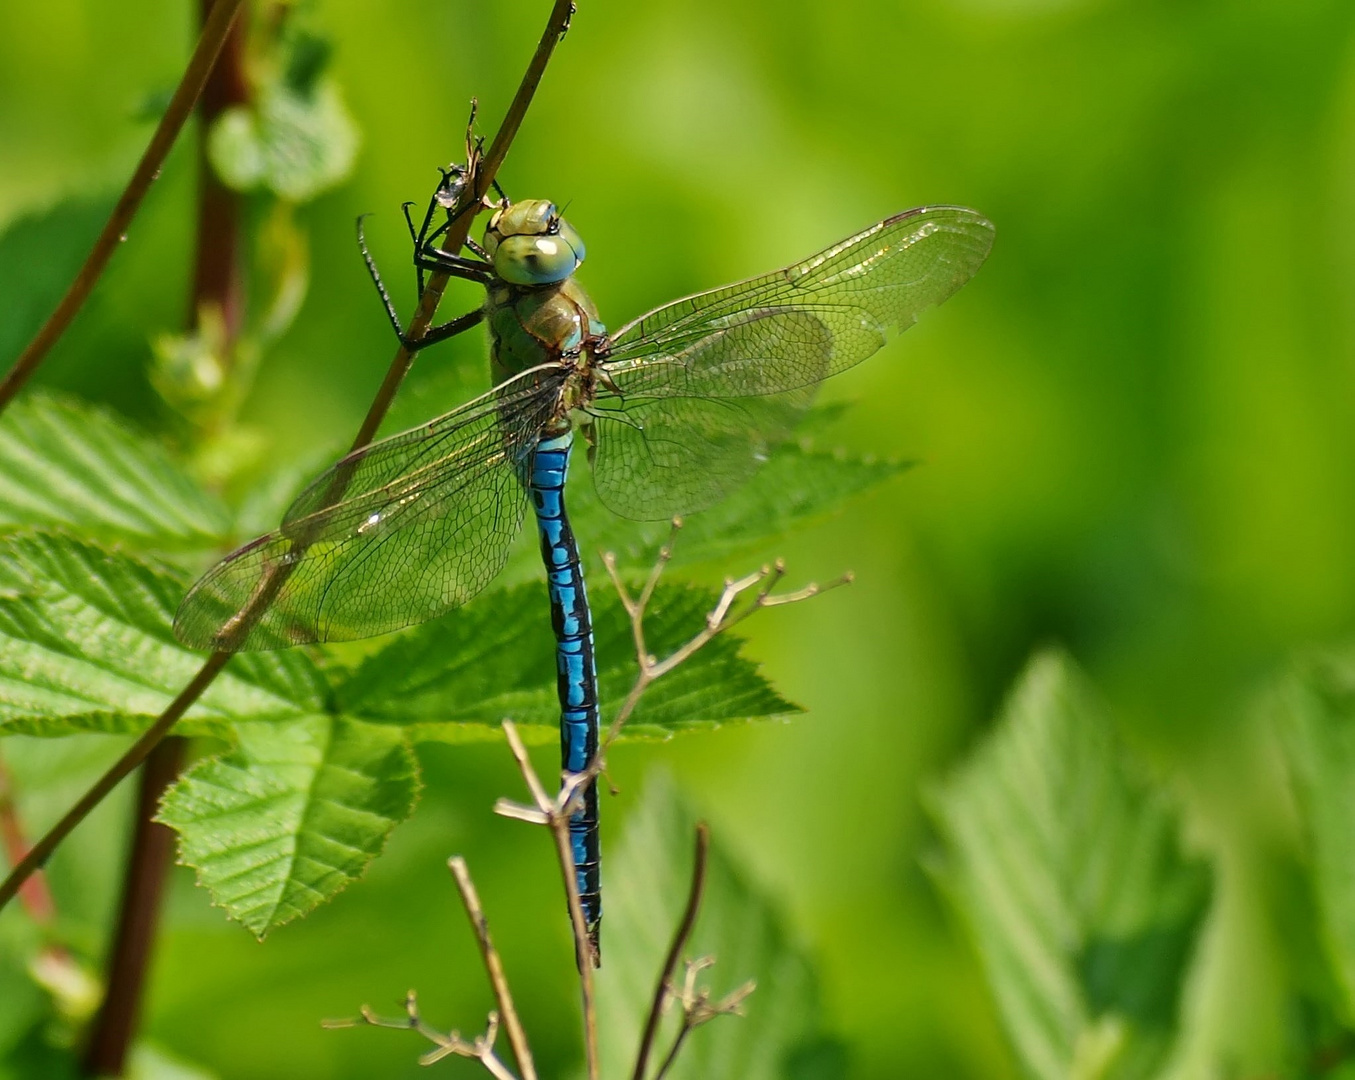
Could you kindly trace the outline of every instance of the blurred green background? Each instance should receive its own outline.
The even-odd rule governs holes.
[[[651,764],[668,765],[726,845],[779,900],[789,929],[820,968],[827,1022],[849,1044],[853,1077],[1015,1075],[978,964],[926,876],[925,791],[975,740],[1033,647],[1062,641],[1096,680],[1132,744],[1169,777],[1189,808],[1193,840],[1221,857],[1220,893],[1192,1001],[1199,1047],[1223,1047],[1240,1068],[1266,1061],[1284,1035],[1276,945],[1263,926],[1277,847],[1272,770],[1242,704],[1296,645],[1346,636],[1355,610],[1355,9],[1343,0],[927,0],[909,3],[694,0],[673,5],[584,0],[500,178],[511,195],[555,198],[589,243],[582,279],[612,326],[665,300],[789,262],[901,208],[935,201],[974,205],[998,225],[994,255],[972,284],[882,354],[834,382],[826,397],[854,403],[827,438],[922,466],[778,549],[796,581],[856,570],[857,587],[755,620],[753,649],[776,686],[809,711],[792,721],[617,751],[604,835],[616,836]],[[541,838],[487,813],[494,796],[517,791],[506,753],[495,747],[421,749],[429,791],[364,882],[261,946],[211,908],[186,871],[176,881],[147,1006],[147,1031],[165,1045],[232,1078],[420,1076],[413,1043],[383,1032],[321,1033],[315,1021],[420,989],[432,1018],[469,1025],[488,1002],[443,859],[455,850],[469,857],[543,1059],[557,1067],[575,1054],[570,972],[554,922],[555,877]],[[414,305],[400,201],[425,198],[439,165],[458,155],[470,96],[493,131],[539,33],[547,3],[323,0],[315,19],[335,41],[334,69],[364,140],[353,180],[300,211],[313,245],[312,289],[296,325],[268,355],[244,415],[284,458],[347,442],[387,365],[392,340],[353,244],[353,217],[376,210],[367,231],[405,312]],[[52,0],[0,7],[0,226],[11,230],[0,277],[44,298],[0,323],[0,362],[7,365],[60,292],[98,227],[97,205],[118,190],[150,136],[145,104],[176,82],[196,15],[182,0]],[[98,292],[46,366],[40,381],[109,403],[153,430],[166,422],[146,377],[151,335],[183,325],[189,281],[194,157],[178,147]],[[477,339],[423,354],[399,407],[404,420],[441,412],[481,375],[483,346]],[[118,850],[86,838],[53,865],[59,903],[99,916],[112,894],[60,892],[95,865],[111,883]],[[70,222],[66,247],[27,242],[30,216],[60,208]],[[125,807],[111,806],[89,830],[109,834]]]

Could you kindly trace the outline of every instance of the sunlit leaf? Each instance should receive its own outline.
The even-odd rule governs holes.
[[[208,147],[212,164],[225,183],[244,192],[263,188],[294,202],[307,201],[344,180],[351,172],[358,146],[359,134],[335,83],[322,77],[308,94],[298,92],[280,80],[262,86],[255,104],[229,108],[220,115],[209,134]]]
[[[559,707],[556,696],[554,646],[545,584],[532,583],[488,594],[471,605],[402,636],[370,658],[335,692],[341,711],[363,718],[406,725],[412,738],[461,741],[494,737],[504,716],[524,726],[524,735],[540,743],[558,738]],[[758,672],[756,664],[740,654],[741,638],[726,632],[650,687],[626,731],[631,736],[662,737],[679,730],[794,713],[799,708],[782,698]],[[592,596],[601,706],[604,724],[614,715],[633,684],[638,668],[628,619],[610,583],[595,583]],[[717,594],[690,586],[668,585],[657,590],[646,625],[650,651],[661,656],[702,630]]]
[[[195,764],[162,800],[159,819],[179,831],[181,860],[194,867],[216,903],[258,937],[313,910],[362,874],[369,862],[379,854],[392,828],[412,812],[418,789],[417,765],[399,729],[314,715],[284,723],[239,723],[234,727],[239,742],[230,753]]]
[[[230,525],[223,505],[200,489],[156,442],[138,433],[104,409],[39,392],[21,397],[0,415],[0,530],[29,526],[69,527],[93,539],[130,542],[141,548],[168,549],[208,548],[218,544]]]
[[[0,734],[62,735],[75,730],[139,732],[171,702],[207,658],[180,646],[172,635],[169,621],[188,584],[182,576],[115,552],[59,534],[23,531],[0,539]],[[288,716],[321,708],[324,680],[304,653],[295,651],[237,656],[185,717],[182,732],[217,731],[230,720]]]
[[[718,836],[712,840],[704,898],[694,935],[682,959],[713,958],[717,963],[700,974],[697,986],[708,988],[715,1002],[753,979],[757,988],[742,1004],[742,1016],[718,1016],[689,1035],[669,1076],[674,1080],[738,1076],[739,1080],[783,1080],[787,1075],[824,1080],[837,1074],[823,1070],[841,1062],[842,1050],[821,1032],[816,977],[806,959],[791,945],[770,900],[751,886],[720,846]],[[602,938],[603,964],[598,976],[599,1028],[607,1034],[603,1042],[603,1076],[629,1076],[665,956],[689,894],[693,863],[695,818],[666,779],[657,776],[648,783],[642,803],[631,813],[620,848],[607,854],[608,875]],[[650,1060],[651,1073],[671,1047],[680,1013],[671,1006]],[[680,984],[685,970],[680,965],[675,978]]]
[[[1341,996],[1345,1019],[1355,1018],[1355,655],[1333,652],[1307,658],[1285,679],[1274,699],[1274,710],[1307,843],[1312,885],[1320,920],[1320,938]]]
[[[1180,850],[1178,817],[1164,796],[1137,777],[1109,722],[1070,660],[1052,651],[1035,657],[1009,697],[992,735],[936,794],[934,812],[947,846],[939,876],[972,934],[1010,1038],[1027,1075],[1044,1080],[1128,1080],[1153,1075],[1175,1043],[1183,984],[1210,896],[1210,874]]]

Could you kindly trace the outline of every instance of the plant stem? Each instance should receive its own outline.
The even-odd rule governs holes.
[[[143,989],[157,929],[165,882],[172,864],[174,845],[173,830],[153,820],[162,794],[176,780],[182,765],[187,740],[175,736],[159,742],[142,766],[135,827],[104,999],[94,1022],[82,1064],[83,1074],[90,1077],[122,1077],[128,1050],[137,1030]]]
[[[82,307],[121,241],[197,100],[243,0],[216,0],[183,76],[134,173],[79,272],[54,311],[0,383],[0,412],[8,405],[49,352]]]
[[[228,347],[238,339],[244,320],[241,217],[242,197],[222,182],[209,162],[206,139],[212,123],[225,109],[249,102],[250,90],[245,68],[246,16],[236,19],[204,87],[199,112],[198,167],[198,197],[194,280],[187,318],[190,327],[197,327],[203,307],[210,304],[220,311]],[[215,4],[214,0],[199,0],[204,27]],[[223,359],[229,360],[233,350],[227,347]]]
[[[186,740],[170,735],[152,750],[142,767],[133,831],[103,999],[92,1026],[81,1069],[87,1077],[123,1076],[129,1048],[136,1036],[151,952],[156,941],[165,887],[174,858],[174,831],[154,820],[162,795],[177,779],[186,754]],[[236,17],[202,91],[198,125],[198,205],[194,281],[187,322],[196,328],[204,312],[215,308],[224,327],[223,358],[232,357],[244,317],[240,196],[220,182],[207,156],[207,134],[224,109],[248,101],[248,83],[245,70],[246,14]],[[200,0],[200,21],[206,27],[216,0]]]
[[[219,651],[212,654],[185,689],[137,742],[29,853],[0,885],[0,910],[12,898],[24,881],[48,859],[57,845],[149,752],[196,699],[209,687],[233,654]],[[488,189],[495,169],[517,130],[554,48],[567,28],[574,7],[571,0],[556,0],[546,29],[490,152],[498,154],[494,164],[487,163],[473,186],[478,201]],[[413,357],[401,346],[352,446],[356,449],[370,442],[386,413]],[[448,278],[444,275],[432,275],[407,333],[417,340],[428,328]],[[458,251],[468,234],[473,214],[464,210],[459,221],[449,232],[448,249]],[[261,583],[255,619],[280,585],[275,574],[272,580]],[[223,4],[238,4],[241,0],[221,0],[211,11],[214,20]],[[0,410],[7,400],[0,396]]]
[[[687,905],[661,970],[647,1023],[640,1045],[633,1074],[633,1080],[643,1080],[654,1041],[657,1035],[663,1007],[668,995],[672,975],[694,928],[704,889],[709,842],[709,827],[704,823],[698,823],[696,830],[693,874]]]
[[[499,954],[493,945],[484,911],[464,859],[459,856],[449,859],[449,866],[454,876],[477,941],[496,1000],[498,1011],[523,1080],[536,1080],[537,1075],[525,1032],[515,1008]]]

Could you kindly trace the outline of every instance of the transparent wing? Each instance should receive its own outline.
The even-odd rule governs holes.
[[[648,519],[693,512],[714,503],[749,476],[809,405],[818,382],[863,360],[915,321],[920,312],[947,299],[976,272],[991,248],[994,227],[977,212],[956,206],[914,209],[888,219],[801,262],[766,275],[673,302],[626,325],[611,337],[611,353],[601,365],[616,390],[599,393],[592,425],[595,482],[604,504],[626,516]]]
[[[384,633],[437,616],[470,600],[500,571],[522,520],[527,498],[523,482],[542,427],[557,411],[562,377],[558,369],[538,369],[515,378],[447,415],[349,454],[311,484],[291,505],[279,530],[256,539],[220,561],[192,587],[175,616],[174,631],[189,647],[232,651],[275,648],[320,641],[347,640]]]

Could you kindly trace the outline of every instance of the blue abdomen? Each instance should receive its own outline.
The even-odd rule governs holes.
[[[578,551],[564,506],[564,492],[572,435],[568,434],[540,442],[533,460],[530,488],[547,576],[553,626],[556,639],[557,689],[561,711],[561,752],[563,769],[574,773],[585,769],[598,750],[599,717],[591,619]],[[570,835],[577,880],[586,922],[595,944],[601,913],[597,790],[594,782],[584,792],[584,807],[570,820]]]

